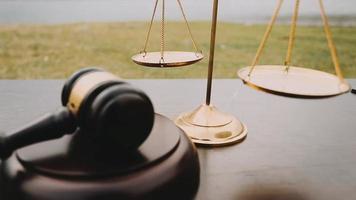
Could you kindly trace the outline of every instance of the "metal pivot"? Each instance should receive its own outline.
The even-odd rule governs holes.
[[[214,62],[215,45],[218,8],[218,0],[214,0],[211,32],[210,49],[207,84],[206,102],[193,111],[181,114],[175,121],[176,125],[183,129],[193,142],[199,145],[208,146],[224,146],[239,143],[247,136],[247,130],[246,126],[233,116],[229,114],[219,111],[215,106],[211,105],[211,98],[212,82]]]
[[[180,9],[187,28],[190,37],[192,42],[196,52],[171,51],[166,51],[165,36],[165,16],[166,4],[165,0],[161,0],[162,4],[161,5],[161,15],[160,30],[161,34],[160,39],[160,52],[147,52],[148,44],[149,42],[153,24],[157,10],[158,6],[159,0],[156,0],[155,3],[154,8],[145,42],[144,49],[138,54],[133,56],[132,60],[137,64],[150,67],[179,67],[193,64],[203,59],[204,57],[201,50],[199,50],[194,38],[181,2],[180,0],[177,0]]]

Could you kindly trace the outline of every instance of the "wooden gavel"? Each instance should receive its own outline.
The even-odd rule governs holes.
[[[15,150],[32,144],[48,140],[59,138],[67,134],[71,134],[75,133],[77,129],[81,129],[80,133],[99,141],[110,141],[110,144],[115,144],[115,148],[124,151],[131,151],[135,150],[146,140],[150,133],[154,122],[154,111],[152,103],[146,94],[121,80],[112,74],[96,68],[88,68],[79,71],[72,75],[66,82],[62,91],[62,108],[52,114],[48,114],[30,124],[11,133],[0,137],[0,158],[4,160],[11,156]]]

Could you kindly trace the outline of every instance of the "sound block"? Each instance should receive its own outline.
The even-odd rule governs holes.
[[[161,115],[156,114],[154,127],[149,137],[140,147],[137,152],[127,153],[116,151],[106,152],[104,155],[93,148],[97,142],[85,137],[85,133],[66,136],[58,140],[44,142],[26,147],[19,150],[10,158],[2,164],[0,183],[3,196],[1,199],[52,200],[77,200],[98,199],[102,200],[121,199],[193,199],[199,186],[199,162],[196,149],[182,130],[176,127],[173,122]]]

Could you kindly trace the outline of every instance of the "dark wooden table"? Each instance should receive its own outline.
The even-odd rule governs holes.
[[[287,98],[256,91],[245,86],[238,80],[215,80],[213,88],[213,102],[220,110],[232,113],[239,118],[248,126],[249,132],[247,139],[241,144],[229,147],[210,149],[198,149],[201,165],[201,183],[197,198],[204,200],[231,199],[264,200],[274,199],[283,200],[344,200],[356,199],[356,95],[350,93],[332,98],[311,100]],[[63,81],[5,81],[0,81],[0,130],[8,131],[26,123],[46,112],[53,110],[60,106],[60,93]],[[192,110],[204,101],[206,84],[204,80],[131,80],[130,82],[146,91],[154,102],[156,111],[172,118],[182,112]],[[356,80],[349,81],[356,86]]]

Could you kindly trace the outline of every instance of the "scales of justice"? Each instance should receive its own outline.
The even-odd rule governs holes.
[[[336,48],[332,38],[327,16],[323,4],[323,0],[319,0],[321,15],[328,44],[336,73],[335,75],[313,69],[291,66],[293,49],[295,41],[299,10],[300,0],[295,0],[295,6],[292,18],[291,27],[289,36],[288,49],[284,65],[257,65],[278,16],[284,0],[278,0],[277,6],[261,42],[251,66],[242,69],[238,71],[238,75],[245,83],[253,88],[274,94],[285,96],[303,98],[320,98],[339,95],[350,91],[350,86],[344,79],[340,66]],[[193,142],[198,145],[209,146],[224,146],[238,143],[244,140],[248,133],[247,128],[244,124],[231,114],[222,112],[211,103],[215,49],[216,31],[218,12],[218,0],[213,0],[213,9],[210,46],[206,99],[205,103],[194,110],[180,114],[175,120],[176,125],[183,129]],[[194,64],[204,58],[195,41],[182,5],[181,1],[177,0],[193,44],[195,48],[196,52],[165,51],[164,37],[165,9],[165,0],[161,0],[162,9],[161,14],[161,52],[146,52],[152,28],[153,21],[157,10],[159,0],[156,0],[153,14],[144,48],[140,53],[132,57],[134,62],[141,65],[151,67],[179,67]]]
[[[175,121],[176,125],[185,131],[194,143],[207,146],[221,146],[236,143],[244,139],[247,134],[247,127],[232,115],[219,111],[216,107],[211,104],[211,95],[215,48],[216,31],[218,12],[218,0],[214,0],[211,33],[210,49],[208,78],[207,87],[206,102],[193,111],[181,114]],[[151,67],[179,67],[193,64],[203,59],[202,52],[199,50],[195,41],[182,5],[181,0],[176,0],[180,8],[195,50],[195,52],[165,51],[164,37],[165,0],[161,0],[162,11],[161,12],[161,52],[146,52],[148,41],[150,37],[153,22],[156,12],[158,4],[158,0],[156,0],[154,8],[153,16],[152,16],[144,48],[140,53],[132,57],[134,62],[141,65]]]
[[[148,96],[142,91],[112,74],[101,69],[93,68],[83,69],[72,75],[65,83],[62,90],[62,104],[60,109],[8,134],[0,135],[0,156],[1,164],[0,189],[8,199],[67,199],[71,200],[94,199],[193,199],[199,187],[200,168],[197,151],[190,140],[199,145],[212,146],[224,146],[241,142],[247,135],[247,127],[232,115],[220,111],[211,104],[216,32],[218,9],[218,0],[213,0],[213,9],[206,99],[205,103],[192,111],[183,113],[173,122],[166,117],[156,113]],[[244,82],[256,88],[279,95],[302,97],[320,97],[333,96],[347,92],[350,88],[343,78],[339,64],[335,46],[333,43],[322,1],[319,0],[325,29],[337,76],[316,70],[290,66],[300,0],[295,0],[296,4],[292,22],[287,58],[284,66],[257,66],[257,62],[273,26],[283,1],[279,0],[277,8],[265,35],[252,65],[238,72]],[[195,63],[204,58],[194,39],[180,0],[176,0],[180,8],[195,50],[191,52],[173,51],[165,51],[165,0],[161,0],[161,49],[157,52],[146,52],[159,0],[156,0],[144,50],[131,58],[134,62],[144,66],[162,68],[181,67]]]

